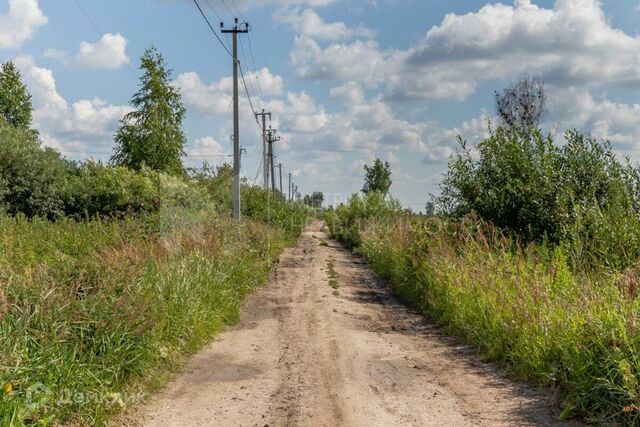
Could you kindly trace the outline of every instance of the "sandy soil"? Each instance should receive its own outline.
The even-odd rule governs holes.
[[[296,247],[285,251],[269,284],[251,297],[237,326],[230,328],[190,361],[184,371],[135,415],[136,422],[148,426],[396,426],[494,426],[557,425],[546,398],[527,387],[507,380],[492,366],[479,361],[471,349],[445,337],[439,329],[398,302],[383,282],[378,280],[363,261],[336,243],[327,239],[317,221],[305,231]],[[328,263],[331,259],[336,266],[339,288],[336,292],[328,283]]]

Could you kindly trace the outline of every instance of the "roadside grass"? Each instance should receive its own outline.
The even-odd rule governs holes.
[[[0,425],[49,425],[69,422],[84,425],[105,425],[111,415],[139,402],[145,393],[159,386],[186,355],[195,352],[226,325],[237,321],[239,308],[245,296],[266,281],[271,264],[284,245],[285,235],[277,229],[251,221],[240,223],[205,212],[193,212],[177,209],[169,214],[116,221],[89,220],[77,222],[65,219],[55,223],[0,216],[0,392]]]
[[[637,326],[640,308],[640,264],[635,264],[623,271],[604,265],[591,264],[589,268],[578,268],[574,261],[574,248],[533,243],[526,245],[500,232],[497,228],[471,216],[458,220],[407,215],[396,209],[397,204],[376,194],[360,197],[354,196],[349,203],[324,215],[332,236],[350,245],[363,255],[378,274],[389,280],[396,293],[408,303],[444,327],[451,334],[474,346],[484,360],[497,362],[512,376],[534,382],[552,390],[561,420],[577,416],[599,425],[640,425],[640,331]]]
[[[640,335],[637,324],[640,302],[636,299],[640,277],[637,267],[620,274],[601,269],[584,272],[573,271],[562,247],[552,249],[535,245],[521,247],[492,227],[473,220],[458,222],[400,217],[383,225],[378,223],[362,230],[360,250],[378,274],[390,280],[396,292],[406,301],[446,327],[449,332],[474,345],[485,360],[499,362],[511,375],[554,388],[563,419],[578,415],[593,423],[636,425],[640,422]]]

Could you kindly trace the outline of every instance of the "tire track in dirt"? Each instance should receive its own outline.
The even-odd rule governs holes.
[[[443,335],[439,329],[401,304],[361,259],[326,237],[319,222],[314,222],[302,235],[296,247],[285,250],[269,283],[249,298],[238,325],[227,330],[190,361],[184,371],[176,376],[163,391],[127,419],[126,423],[150,426],[373,426],[514,426],[561,425],[551,414],[548,400],[526,386],[507,380],[490,364],[481,363],[470,349]],[[336,291],[329,285],[329,259],[334,265],[338,286]]]

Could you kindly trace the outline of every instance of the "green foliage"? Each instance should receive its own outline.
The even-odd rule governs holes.
[[[365,193],[374,192],[378,192],[383,194],[387,194],[392,184],[390,166],[388,162],[383,162],[377,158],[372,166],[366,165],[364,166],[365,172],[365,183],[362,191]]]
[[[140,69],[144,71],[139,91],[132,97],[131,104],[135,110],[125,115],[115,136],[116,146],[112,161],[116,164],[139,170],[145,166],[153,170],[175,175],[184,174],[181,158],[184,154],[185,137],[182,128],[182,124],[186,111],[182,103],[179,91],[170,83],[171,70],[167,68],[163,56],[154,48],[148,48],[142,56]]]
[[[40,216],[51,219],[58,218],[64,214],[63,189],[68,172],[73,169],[72,165],[62,159],[56,151],[48,148],[41,148],[35,134],[31,130],[16,128],[0,120],[0,207],[5,211],[13,215],[22,214],[28,217]]]
[[[462,141],[462,149],[450,163],[448,172],[441,186],[442,193],[437,199],[439,206],[445,213],[459,218],[473,211],[483,218],[525,241],[547,241],[556,244],[568,244],[573,249],[572,258],[576,263],[586,265],[597,261],[609,263],[612,267],[624,267],[634,263],[640,254],[640,242],[637,236],[640,231],[638,189],[640,174],[638,169],[618,161],[609,143],[601,142],[575,131],[566,132],[563,147],[555,146],[550,136],[544,136],[538,130],[525,135],[513,128],[498,128],[491,136],[477,145],[477,157]]]
[[[23,82],[19,71],[15,66],[12,61],[6,61],[0,68],[0,117],[13,127],[24,129],[29,129],[32,119],[32,109],[31,96]]]
[[[460,221],[450,222],[435,218],[421,219],[404,217],[384,226],[369,224],[362,232],[363,241],[359,250],[371,263],[377,272],[390,280],[396,292],[415,307],[446,326],[448,331],[475,346],[486,360],[499,362],[514,376],[531,380],[554,389],[564,417],[572,413],[598,424],[635,425],[640,421],[640,409],[637,404],[640,393],[640,337],[635,325],[640,302],[636,297],[640,276],[635,268],[622,275],[601,270],[581,273],[573,271],[564,248],[530,245],[524,250],[512,239],[504,236],[494,227],[470,218]]]
[[[306,225],[306,221],[310,214],[310,209],[302,203],[298,202],[287,202],[283,197],[274,195],[271,191],[258,187],[243,186],[241,193],[241,205],[242,215],[252,219],[284,230],[286,238],[291,240],[297,237]]]
[[[160,175],[144,168],[140,173],[124,167],[104,165],[102,163],[89,161],[80,166],[74,174],[69,177],[65,190],[65,208],[67,215],[77,218],[100,216],[119,216],[130,213],[153,212],[158,211],[160,204]]]
[[[0,359],[0,425],[55,425],[59,424],[104,425],[111,414],[139,403],[141,393],[158,386],[185,356],[197,350],[225,325],[237,321],[239,307],[245,295],[263,283],[268,277],[269,262],[282,248],[282,233],[250,221],[239,223],[200,211],[178,209],[168,217],[164,216],[166,227],[154,232],[146,219],[130,217],[122,221],[80,221],[62,220],[55,223],[0,216],[0,272]]]
[[[191,169],[189,172],[190,177],[201,187],[206,191],[215,204],[217,212],[227,214],[232,211],[233,201],[233,167],[228,163],[215,167],[205,163],[200,169]]]
[[[346,205],[342,204],[333,210],[326,211],[323,215],[331,234],[335,237],[351,246],[358,246],[361,242],[361,232],[363,227],[371,222],[385,223],[401,213],[401,207],[400,202],[384,194],[377,192],[369,192],[362,196],[358,194],[353,194]]]
[[[316,209],[320,209],[321,208],[324,201],[324,196],[322,192],[314,192],[310,195],[305,195],[303,199],[303,203],[308,206],[312,207]]]

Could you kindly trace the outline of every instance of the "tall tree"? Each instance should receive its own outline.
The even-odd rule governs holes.
[[[518,83],[495,94],[497,114],[504,125],[517,130],[524,135],[529,135],[531,131],[537,129],[546,111],[546,98],[544,82],[539,79],[525,76]]]
[[[22,80],[21,75],[19,71],[12,61],[6,61],[0,68],[0,116],[9,124],[14,127],[24,129],[29,129],[32,119],[32,109],[31,96]]]
[[[129,102],[135,110],[125,115],[115,136],[116,145],[115,152],[111,159],[113,163],[126,166],[136,170],[146,166],[154,170],[179,175],[184,173],[181,158],[184,154],[186,139],[181,125],[186,112],[178,89],[171,85],[171,76],[172,70],[167,68],[164,58],[155,48],[150,47],[142,55],[140,68],[143,72],[139,89]]]
[[[372,166],[366,165],[364,166],[365,172],[365,183],[362,191],[365,193],[376,191],[384,194],[388,193],[390,187],[392,183],[390,166],[388,162],[383,162],[377,158]]]

